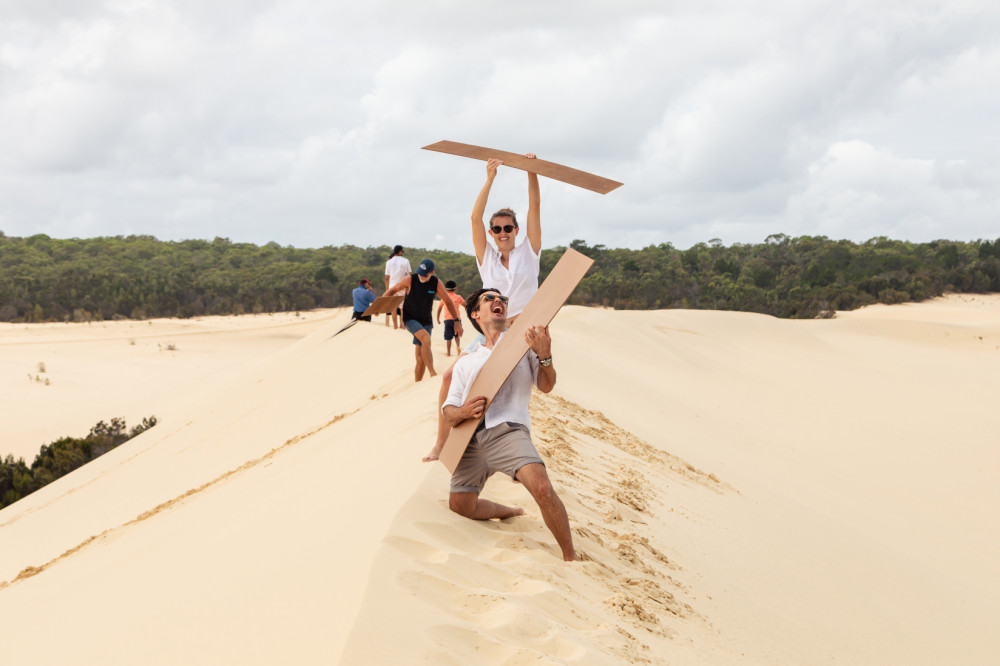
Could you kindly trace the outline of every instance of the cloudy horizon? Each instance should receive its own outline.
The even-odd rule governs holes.
[[[526,153],[626,183],[605,196],[542,178],[544,245],[568,245],[574,238],[615,248],[670,243],[680,248],[717,238],[726,244],[762,242],[770,234],[823,236],[860,242],[878,236],[915,241],[996,239],[1000,206],[1000,91],[988,82],[1000,80],[1000,7],[977,2],[725,2],[527,3],[397,2],[327,3],[316,0],[227,0],[206,5],[192,0],[7,0],[0,12],[0,230],[10,236],[90,237],[139,234],[170,240],[219,237],[300,247],[401,245],[469,252],[469,212],[485,176],[484,163],[418,149],[443,139]],[[526,207],[526,176],[518,170],[501,169],[488,208]]]

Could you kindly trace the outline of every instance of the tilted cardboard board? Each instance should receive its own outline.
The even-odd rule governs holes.
[[[503,161],[504,165],[539,174],[549,178],[596,192],[606,194],[622,186],[623,183],[541,159],[529,159],[520,154],[450,141],[441,141],[424,147],[423,149],[487,161],[492,157]]]
[[[593,260],[574,250],[568,249],[496,347],[473,382],[469,396],[485,396],[487,400],[487,410],[506,379],[528,350],[525,333],[530,326],[545,326],[549,324],[593,263]],[[441,461],[452,474],[461,459],[481,419],[467,419],[452,429],[440,455]]]
[[[405,297],[403,296],[380,296],[374,301],[362,315],[365,316],[391,313],[400,307]]]

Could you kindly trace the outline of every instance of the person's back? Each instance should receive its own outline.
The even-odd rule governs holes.
[[[388,289],[410,275],[412,271],[408,260],[403,257],[404,249],[401,245],[396,245],[385,267],[385,288]],[[399,318],[402,309],[398,308],[394,312],[386,314],[386,327],[392,319],[394,328],[399,328]]]

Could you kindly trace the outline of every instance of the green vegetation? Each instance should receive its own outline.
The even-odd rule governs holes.
[[[827,316],[834,310],[848,310],[875,303],[895,303],[924,300],[949,292],[1000,292],[1000,239],[993,241],[912,243],[879,237],[860,244],[821,237],[791,238],[782,234],[769,236],[764,243],[724,246],[717,240],[698,244],[686,250],[677,250],[667,243],[638,250],[610,249],[574,241],[570,246],[595,259],[595,265],[577,288],[570,302],[628,309],[687,308],[750,311],[788,318]],[[543,269],[555,264],[555,253],[543,253]]]
[[[371,279],[379,291],[390,247],[362,248],[351,246],[298,249],[272,243],[260,246],[223,239],[167,242],[148,236],[111,237],[90,239],[52,239],[47,236],[7,237],[0,232],[0,322],[68,321],[271,312],[351,305],[351,293],[360,278]],[[948,292],[1000,292],[1000,241],[910,243],[879,237],[860,244],[821,237],[789,237],[778,233],[762,243],[724,246],[717,239],[681,251],[666,243],[637,250],[612,249],[575,240],[570,246],[595,259],[595,264],[569,302],[627,309],[691,308],[752,311],[783,317],[817,317],[836,309],[851,309],[873,303],[918,301]],[[458,281],[460,294],[480,286],[473,255],[407,248],[412,265],[426,256],[434,259],[439,277]],[[566,248],[556,247],[542,252],[543,279]]]
[[[113,418],[109,424],[102,421],[96,424],[84,439],[65,437],[43,446],[30,467],[25,462],[23,458],[16,459],[10,454],[0,460],[0,510],[44,486],[104,454],[155,425],[157,421],[154,415],[143,420],[141,424],[127,431],[124,418]]]

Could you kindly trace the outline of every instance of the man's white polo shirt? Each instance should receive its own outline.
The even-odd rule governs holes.
[[[520,313],[537,290],[540,265],[540,255],[534,252],[527,238],[509,254],[509,269],[502,266],[500,253],[492,244],[486,243],[482,264],[477,266],[485,288],[495,288],[510,299],[508,306],[508,317],[512,317]]]
[[[529,404],[532,386],[536,385],[539,368],[537,355],[530,348],[516,366],[486,410],[484,426],[488,428],[506,422],[520,423],[530,428]],[[459,358],[454,367],[452,381],[449,393],[443,405],[463,406],[468,398],[473,381],[478,375],[492,351],[481,344],[475,351]],[[505,332],[498,341],[497,346],[502,343]]]

